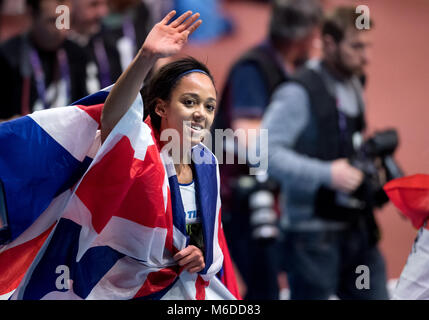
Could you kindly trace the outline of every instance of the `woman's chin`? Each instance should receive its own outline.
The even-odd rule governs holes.
[[[187,141],[191,146],[192,147],[199,144],[201,141],[203,137],[203,135],[201,134],[192,133],[187,137]]]

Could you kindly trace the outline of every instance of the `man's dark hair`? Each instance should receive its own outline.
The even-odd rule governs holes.
[[[269,31],[270,38],[274,43],[279,42],[284,42],[296,40],[307,36],[312,29],[320,24],[323,18],[323,11],[321,6],[319,0],[272,0],[272,10]]]
[[[31,10],[31,14],[34,16],[38,15],[40,12],[40,5],[43,0],[26,0],[27,9],[28,8],[32,9]],[[63,0],[55,0],[60,4],[64,2],[64,0]]]
[[[35,14],[39,12],[40,10],[40,1],[38,0],[27,0],[26,2],[27,8],[31,9],[32,14]]]
[[[206,65],[192,57],[186,57],[167,64],[161,67],[151,78],[148,85],[142,88],[142,93],[145,109],[145,113],[150,115],[152,124],[155,129],[160,130],[161,119],[155,111],[156,106],[159,98],[167,102],[171,98],[171,94],[180,82],[181,77],[184,73],[193,69],[199,69],[207,73],[214,85],[214,80],[209,70]]]
[[[340,6],[335,9],[331,14],[327,15],[323,23],[322,28],[322,36],[326,35],[330,35],[336,43],[340,43],[343,39],[345,34],[348,29],[352,28],[356,29],[356,20],[362,13],[356,13],[356,8],[348,6]],[[373,21],[371,19],[370,24],[373,25]]]

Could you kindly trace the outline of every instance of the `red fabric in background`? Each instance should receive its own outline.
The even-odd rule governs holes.
[[[410,219],[415,228],[420,228],[429,217],[429,175],[421,174],[414,175],[393,180],[387,183],[384,187],[385,192],[396,207],[406,216]]]

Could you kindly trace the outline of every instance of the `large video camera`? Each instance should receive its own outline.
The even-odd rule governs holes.
[[[363,143],[357,153],[350,159],[350,163],[364,173],[365,177],[359,188],[352,194],[337,192],[336,197],[336,203],[337,205],[351,209],[363,210],[367,208],[371,208],[380,207],[388,202],[388,198],[383,189],[383,185],[390,180],[402,177],[404,173],[394,159],[393,155],[398,145],[398,135],[395,129],[390,129],[378,132]]]

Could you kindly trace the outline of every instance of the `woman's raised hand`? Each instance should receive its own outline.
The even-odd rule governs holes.
[[[189,35],[197,29],[201,25],[202,21],[197,19],[199,18],[199,13],[193,14],[190,10],[171,22],[169,21],[175,16],[176,12],[174,10],[165,16],[163,20],[156,24],[149,33],[144,43],[136,56],[129,66],[122,74],[110,92],[103,109],[101,128],[101,140],[103,143],[111,131],[121,118],[127,111],[138,94],[145,78],[155,63],[158,58],[171,56],[179,52],[186,43]]]
[[[188,11],[176,19],[171,22],[169,21],[175,16],[176,12],[174,10],[169,13],[158,23],[151,30],[142,46],[142,50],[151,54],[158,58],[171,56],[179,52],[186,43],[189,36],[191,34],[201,25],[202,20],[197,20],[200,16],[198,12],[192,15],[192,11]]]

